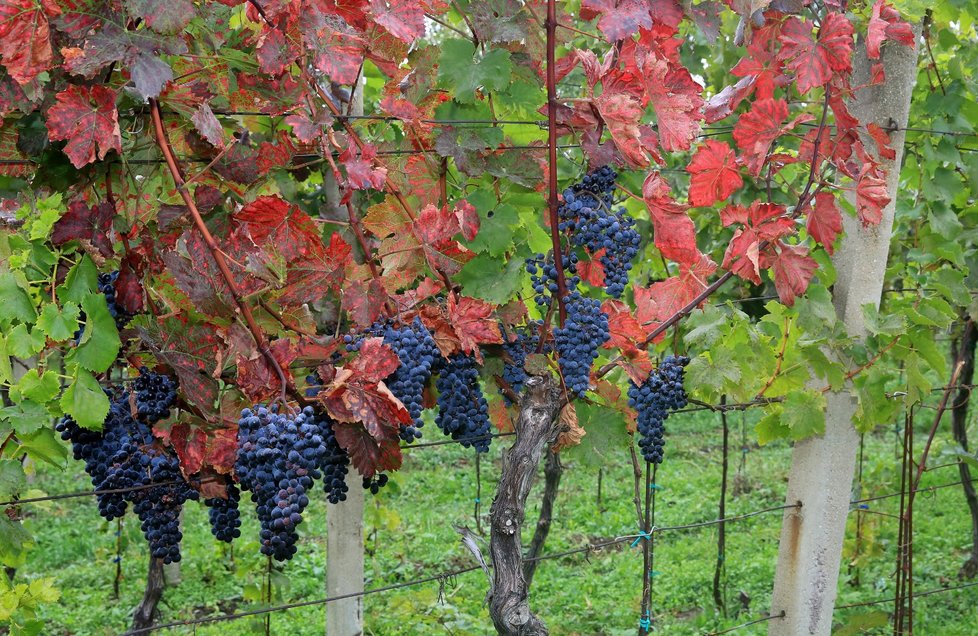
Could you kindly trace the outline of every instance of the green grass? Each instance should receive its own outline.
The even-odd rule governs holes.
[[[63,599],[44,608],[45,634],[101,635],[125,632],[130,612],[142,597],[148,555],[135,516],[127,516],[118,540],[121,550],[120,598],[112,596],[117,548],[116,525],[99,519],[93,498],[76,498],[32,506],[28,522],[39,543],[17,577],[54,576]],[[368,498],[367,588],[380,587],[474,564],[460,546],[452,524],[474,526],[473,509],[477,490],[473,452],[451,445],[407,452],[405,468],[378,498]],[[759,618],[768,607],[776,559],[781,515],[779,511],[728,524],[725,585],[729,617],[715,611],[712,595],[717,527],[659,534],[656,539],[653,604],[661,634],[700,634]],[[642,552],[626,543],[616,548],[541,562],[534,582],[530,603],[556,635],[634,634],[639,620]],[[267,561],[257,553],[255,516],[246,495],[243,503],[244,535],[231,550],[210,538],[205,507],[191,502],[186,508],[181,585],[165,590],[160,620],[168,622],[257,608]],[[700,413],[670,418],[666,461],[659,471],[655,524],[667,526],[712,519],[717,515],[721,456],[719,416]],[[367,634],[493,634],[484,599],[488,582],[477,570],[443,581],[365,597]],[[546,552],[558,552],[603,539],[636,532],[631,471],[625,452],[616,465],[604,466],[601,505],[597,501],[597,468],[567,461]],[[960,488],[947,488],[919,496],[915,510],[915,590],[957,585],[956,574],[969,543],[969,523]],[[751,449],[744,455],[746,467],[740,474],[740,414],[732,416],[731,476],[736,492],[728,500],[728,516],[782,504],[791,449],[786,443]],[[895,518],[863,513],[859,585],[844,564],[839,589],[839,604],[892,597],[896,534]],[[325,549],[325,500],[320,494],[307,511],[298,556],[274,572],[276,604],[324,597]],[[973,635],[978,624],[978,587],[916,599],[915,626],[918,634]],[[866,437],[863,495],[870,496],[899,489],[893,430]],[[325,608],[321,605],[276,613],[271,618],[272,634],[322,635]],[[34,486],[53,494],[90,487],[78,462],[63,473],[43,469]],[[172,630],[165,633],[206,635],[262,633],[261,619],[249,618]],[[500,439],[482,461],[482,514],[487,515],[504,439]],[[837,612],[837,625],[883,619],[891,604]],[[924,486],[958,481],[957,469],[951,466],[924,475]],[[537,517],[542,478],[531,495],[526,524],[531,530]],[[898,497],[871,504],[873,512],[897,513]],[[766,624],[741,629],[738,634],[766,634]],[[938,439],[931,465],[944,463]],[[851,515],[848,540],[855,539],[856,515]],[[883,627],[849,633],[888,633]],[[748,440],[754,437],[748,417]]]

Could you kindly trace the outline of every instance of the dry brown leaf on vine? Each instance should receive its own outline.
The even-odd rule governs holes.
[[[559,452],[565,448],[579,445],[586,432],[579,424],[576,409],[574,403],[568,403],[562,408],[559,418],[560,432],[555,443],[552,447],[553,452]]]

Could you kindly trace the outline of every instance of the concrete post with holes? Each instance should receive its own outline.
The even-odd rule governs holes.
[[[783,519],[778,560],[770,611],[773,616],[784,612],[784,618],[769,621],[769,636],[830,635],[859,439],[852,422],[857,402],[846,390],[827,395],[825,434],[795,444],[785,504],[802,503],[802,508],[787,509]],[[863,229],[859,220],[844,214],[844,235],[833,260],[839,276],[833,288],[833,299],[837,314],[852,337],[864,338],[866,334],[861,307],[869,302],[879,307],[893,223],[905,133],[901,130],[890,133],[891,145],[897,153],[894,161],[881,160],[889,172],[887,186],[891,203],[884,208],[880,225]],[[851,112],[864,124],[875,123],[886,129],[894,125],[901,129],[907,126],[911,95],[916,77],[917,50],[889,41],[883,45],[884,84],[859,89],[850,103]],[[865,45],[859,44],[854,52],[852,85],[858,87],[868,83],[873,62],[866,58]],[[867,141],[867,148],[874,148],[874,143]]]

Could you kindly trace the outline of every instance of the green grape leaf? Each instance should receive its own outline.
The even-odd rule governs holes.
[[[68,453],[67,448],[54,431],[53,427],[45,427],[31,434],[20,437],[21,443],[16,452],[17,456],[25,452],[32,458],[39,461],[43,461],[59,468],[64,468]]]
[[[24,435],[34,433],[42,427],[48,425],[51,419],[50,412],[41,404],[30,401],[22,401],[22,402],[0,409],[0,420],[5,422],[19,435]]]
[[[796,390],[787,394],[783,403],[782,423],[790,429],[791,438],[797,441],[825,432],[825,418],[826,398],[821,392],[812,390]]]
[[[783,421],[782,416],[783,410],[780,405],[775,405],[765,410],[765,414],[758,422],[755,427],[759,444],[763,446],[775,440],[788,438],[791,434],[790,428]]]
[[[22,396],[39,403],[46,403],[50,401],[58,394],[60,387],[57,374],[50,370],[46,370],[40,375],[35,367],[27,371],[13,388],[11,397],[16,401]]]
[[[98,290],[98,270],[91,258],[86,254],[70,269],[63,284],[56,289],[57,298],[64,304],[72,301],[80,306],[85,299]]]
[[[511,299],[521,285],[524,271],[523,269],[524,259],[516,257],[507,260],[493,258],[487,255],[480,255],[467,262],[458,275],[457,280],[462,286],[466,294],[497,304],[502,304]]]
[[[10,330],[7,336],[7,347],[10,353],[16,357],[23,359],[28,359],[32,357],[43,349],[46,341],[43,331],[41,329],[35,328],[29,332],[25,324],[18,324]]]
[[[443,43],[438,68],[438,77],[440,85],[453,89],[456,100],[462,103],[470,103],[476,100],[476,92],[480,87],[488,91],[499,91],[505,89],[510,82],[512,69],[509,50],[501,49],[492,49],[482,55],[480,59],[474,59],[476,51],[474,45],[469,40],[451,39]]]
[[[480,230],[473,241],[467,243],[467,247],[478,253],[486,253],[494,257],[499,257],[511,250],[513,246],[513,228],[520,224],[520,217],[516,208],[506,203],[496,205],[495,199],[492,200],[492,207],[487,208],[476,206],[480,216]]]
[[[80,307],[75,303],[70,301],[61,308],[54,304],[45,305],[37,322],[37,327],[52,340],[63,341],[73,337],[79,326],[78,320],[80,313]]]
[[[707,305],[700,311],[693,312],[686,321],[685,325],[688,329],[683,338],[687,346],[709,348],[722,337],[722,328],[726,325],[728,318],[721,309],[711,305]]]
[[[30,533],[25,530],[20,522],[11,520],[5,515],[0,515],[0,561],[4,566],[16,568],[23,565],[27,551],[34,545],[34,540]]]
[[[0,334],[0,383],[10,383],[13,379],[13,371],[11,362],[10,353],[7,343],[7,339],[4,335]]]
[[[589,466],[598,467],[615,461],[632,443],[632,436],[628,433],[623,414],[616,409],[601,405],[578,402],[576,405],[579,425],[585,429],[586,433],[579,444],[563,450],[561,455]]]
[[[109,400],[96,379],[90,372],[78,367],[72,382],[65,391],[60,402],[62,410],[73,418],[80,426],[91,429],[100,430],[109,411],[110,405]]]
[[[864,325],[869,334],[874,335],[886,334],[895,336],[903,333],[906,329],[906,319],[902,314],[896,313],[891,313],[881,314],[873,302],[862,305]]]
[[[76,363],[83,368],[95,372],[102,372],[108,369],[115,360],[121,347],[118,331],[114,319],[109,313],[104,297],[100,295],[88,295],[81,303],[86,316],[86,322],[78,347],[69,354],[66,361]]]
[[[26,481],[23,466],[20,461],[12,459],[0,459],[0,497],[4,500],[8,500],[15,496],[19,495],[25,487]]]
[[[0,321],[19,321],[23,323],[32,323],[37,317],[35,306],[27,292],[19,284],[11,271],[0,272],[0,312]]]

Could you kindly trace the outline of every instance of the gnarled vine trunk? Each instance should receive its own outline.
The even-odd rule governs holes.
[[[545,483],[540,512],[531,542],[526,554],[526,559],[524,563],[524,575],[528,588],[532,583],[538,561],[535,559],[540,556],[546,543],[552,521],[554,504],[558,493],[563,470],[558,453],[549,448],[547,452],[544,470]]]
[[[529,584],[525,575],[520,532],[524,521],[526,500],[545,449],[555,441],[559,429],[558,416],[562,403],[558,385],[552,376],[532,376],[526,382],[516,425],[516,440],[508,453],[508,460],[499,481],[496,494],[490,510],[491,530],[490,546],[493,568],[493,577],[489,612],[498,633],[507,636],[543,636],[549,633],[543,622],[530,611],[528,599]]]
[[[146,587],[143,598],[133,612],[132,631],[149,628],[152,624],[165,587],[164,572],[164,565],[161,559],[150,556]]]

